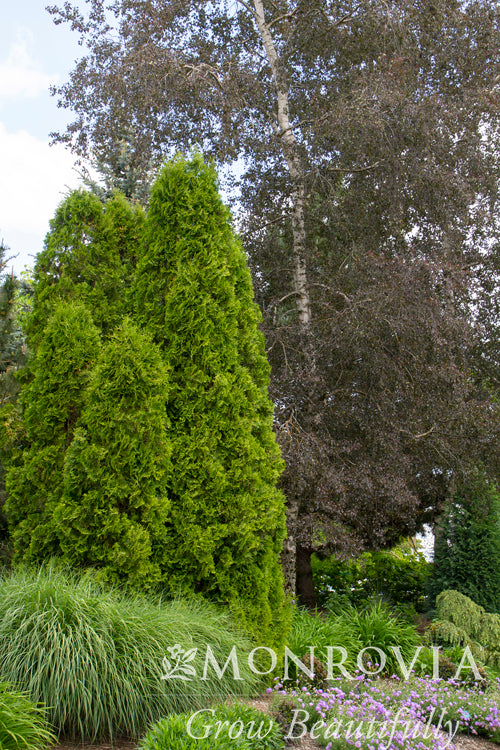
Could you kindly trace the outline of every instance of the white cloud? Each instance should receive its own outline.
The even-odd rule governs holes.
[[[33,98],[47,91],[50,85],[58,82],[58,76],[48,74],[40,70],[30,53],[29,49],[33,44],[33,33],[27,29],[23,29],[18,32],[17,38],[11,45],[6,59],[0,62],[0,100],[5,99]]]
[[[41,249],[48,226],[57,206],[63,199],[68,190],[79,186],[80,182],[78,175],[74,168],[74,156],[62,146],[49,146],[48,142],[37,139],[25,131],[10,134],[0,121],[0,238],[4,238],[13,254],[21,253],[15,268],[22,268],[25,262],[32,266],[33,260],[28,257],[28,253],[36,253]]]

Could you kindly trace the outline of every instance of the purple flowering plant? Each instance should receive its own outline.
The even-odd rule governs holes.
[[[388,679],[373,679],[360,674],[355,681],[335,680],[325,690],[283,684],[279,681],[267,691],[275,693],[275,711],[279,712],[279,700],[292,701],[296,707],[292,715],[286,739],[292,741],[307,733],[327,750],[347,750],[353,747],[365,750],[441,750],[454,747],[453,738],[459,732],[484,736],[500,744],[500,681],[494,682],[485,690],[478,685],[467,687],[462,683],[451,680],[413,677],[406,681],[394,676]]]

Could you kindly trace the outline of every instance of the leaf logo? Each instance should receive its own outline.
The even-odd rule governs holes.
[[[188,650],[184,650],[179,643],[177,645],[166,648],[171,658],[163,657],[162,664],[166,673],[160,677],[164,680],[169,679],[178,679],[186,681],[191,681],[191,676],[196,676],[196,669],[190,664],[194,659],[197,652],[197,648],[193,648]]]

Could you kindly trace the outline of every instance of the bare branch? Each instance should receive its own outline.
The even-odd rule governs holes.
[[[292,19],[296,17],[297,13],[297,9],[291,13],[287,13],[277,17],[273,19],[268,23],[268,27],[271,28],[280,22],[287,19]]]
[[[346,302],[350,304],[351,300],[346,294],[339,290],[333,288],[327,285],[320,283],[315,282],[308,284],[308,288],[315,287],[319,287],[327,290],[336,295],[340,296],[345,299]]]
[[[339,19],[335,20],[329,16],[327,12],[323,9],[320,10],[321,14],[327,21],[330,24],[335,28],[338,28],[346,22],[354,18],[357,12],[361,8],[361,4],[358,4],[353,10],[353,11],[345,15]]]

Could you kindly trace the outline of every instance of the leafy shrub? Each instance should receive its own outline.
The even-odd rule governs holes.
[[[208,670],[206,680],[161,679],[166,669],[161,660],[177,646],[177,651],[198,648],[195,660],[189,661],[201,675],[206,645],[210,645],[219,664],[224,664],[234,644],[239,653],[247,653],[252,647],[232,626],[225,615],[200,602],[181,602],[157,603],[147,598],[97,586],[89,574],[82,578],[75,577],[51,564],[38,571],[18,570],[0,579],[0,679],[15,683],[34,700],[49,705],[48,716],[58,733],[73,737],[92,738],[125,734],[136,736],[150,723],[169,713],[195,709],[236,694],[247,694],[256,679],[242,659],[240,666],[242,681],[235,681],[229,669],[220,680],[212,669]]]
[[[392,550],[372,553],[366,552],[358,558],[342,561],[334,557],[320,560],[313,555],[312,562],[315,587],[318,601],[322,606],[339,609],[348,604],[358,607],[372,597],[381,595],[393,604],[404,605],[411,605],[418,609],[422,607],[428,577],[432,568],[420,552],[415,552],[407,542]]]
[[[271,714],[275,722],[280,726],[283,736],[288,734],[293,721],[300,704],[297,696],[288,694],[284,696],[280,696],[278,700],[274,701],[271,707]],[[295,740],[290,744],[295,744]],[[287,742],[291,742],[289,738]]]
[[[5,750],[41,750],[55,741],[55,737],[47,727],[45,716],[47,710],[37,706],[24,695],[12,689],[8,684],[2,683],[0,687],[0,749]]]
[[[190,721],[190,715],[172,716],[164,719],[150,729],[139,745],[139,750],[226,750],[230,747],[239,750],[281,750],[284,746],[280,727],[271,717],[249,706],[242,704],[234,704],[208,709]]]

